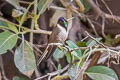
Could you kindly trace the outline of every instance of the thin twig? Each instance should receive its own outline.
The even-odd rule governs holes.
[[[95,27],[89,18],[87,18],[87,19],[93,30],[96,35],[97,37],[98,35],[98,34],[95,28]]]
[[[102,47],[106,48],[108,47],[98,41],[93,37],[86,31],[85,32],[89,37],[102,46]]]
[[[87,2],[93,9],[97,15],[98,16],[103,16],[108,19],[112,19],[119,23],[120,23],[120,17],[118,16],[112,15],[114,14],[111,15],[104,12],[95,4],[93,0],[86,0]],[[111,13],[111,12],[110,11],[110,13]]]
[[[58,74],[60,74],[67,70],[70,66],[69,63],[67,66],[60,70],[54,71],[56,72],[48,73],[45,75],[41,77],[34,79],[35,80],[40,80],[46,77],[51,76],[51,77],[54,76]]]
[[[71,51],[83,50],[89,49],[91,47],[77,47],[79,48],[74,48],[70,51],[73,52]]]
[[[24,31],[25,33],[30,32],[41,34],[45,34],[50,35],[51,33],[51,31],[41,30],[43,29],[37,30],[32,30],[24,26],[20,27],[22,28],[27,31]],[[0,20],[6,22],[10,24],[12,24],[16,26],[20,26],[19,25],[12,22],[8,20],[1,17],[0,16]]]
[[[49,60],[49,61],[54,68],[56,71],[57,69],[57,68],[53,61],[50,59]]]
[[[42,47],[42,48],[47,46],[47,43],[41,45],[37,44],[33,44],[36,46],[40,48]]]
[[[56,45],[59,46],[63,44],[59,43],[49,43],[46,48],[44,52],[41,56],[39,60],[38,61],[37,66],[39,66],[39,65],[46,56],[48,52],[48,48],[52,45],[52,46]]]
[[[108,19],[113,19],[117,22],[120,23],[120,17],[118,16],[112,15],[114,16],[108,15],[110,14],[105,13],[105,17]]]
[[[86,0],[86,1],[92,8],[97,15],[97,17],[102,16],[104,16],[104,14],[102,10],[95,4],[93,0]]]
[[[19,0],[20,3],[27,4],[29,5],[31,2]]]
[[[72,54],[71,52],[73,51],[71,50],[65,45],[64,44],[64,48],[67,49],[68,52],[70,56],[70,64],[71,66],[73,61]]]
[[[110,13],[113,18],[113,14],[112,12],[104,0],[101,0],[107,9]],[[115,19],[113,19],[113,20],[114,20]]]
[[[106,38],[105,31],[104,33],[105,29],[105,17],[102,17],[102,34],[104,38]]]
[[[59,10],[67,10],[65,8],[59,7],[54,5],[50,5],[49,8]]]

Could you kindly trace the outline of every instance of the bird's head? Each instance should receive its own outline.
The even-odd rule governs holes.
[[[61,26],[65,27],[66,29],[68,26],[68,22],[64,17],[60,17],[58,20],[58,24]]]

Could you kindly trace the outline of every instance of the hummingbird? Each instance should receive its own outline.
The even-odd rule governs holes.
[[[68,22],[64,17],[60,17],[58,20],[56,27],[54,27],[52,32],[49,38],[48,43],[48,44],[53,43],[59,43],[63,44],[66,39],[67,39],[68,35],[68,29],[67,31],[68,26]],[[42,60],[46,60],[45,61],[49,59],[52,55],[55,50],[56,50],[57,46],[58,45],[49,45],[48,48],[47,47],[43,54],[38,61],[38,66],[40,64]]]

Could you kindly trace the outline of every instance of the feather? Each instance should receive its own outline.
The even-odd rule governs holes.
[[[62,43],[66,40],[68,35],[67,29],[68,28],[60,25],[64,24],[64,20],[62,23],[60,20],[60,24],[57,24],[57,25],[53,30],[50,36],[49,41],[47,47],[42,55],[38,61],[38,64],[36,65],[39,65],[43,59],[45,62],[47,60],[51,57],[54,51],[56,50],[57,46],[58,45],[48,45],[51,43]],[[59,22],[59,21],[58,20],[58,22]]]

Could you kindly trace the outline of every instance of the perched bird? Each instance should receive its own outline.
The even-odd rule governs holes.
[[[58,20],[56,27],[54,28],[52,32],[48,41],[48,44],[53,43],[64,43],[65,39],[66,40],[68,36],[68,31],[67,30],[68,26],[68,22],[64,17],[60,17]],[[48,48],[47,47],[45,51],[38,61],[38,66],[40,64],[42,60],[48,60],[50,58],[57,47],[57,45],[49,45]]]

